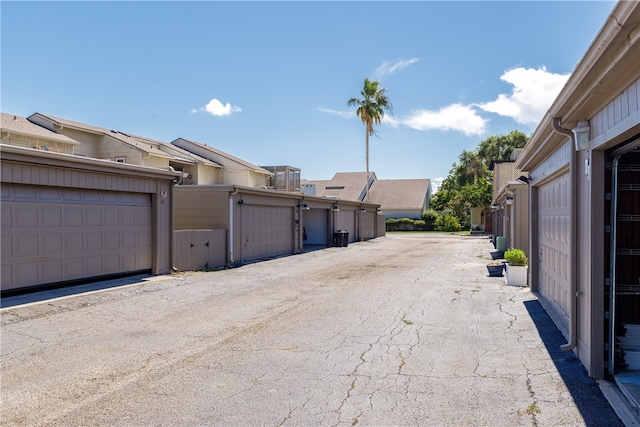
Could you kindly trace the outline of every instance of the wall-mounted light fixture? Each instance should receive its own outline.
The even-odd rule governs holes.
[[[513,197],[507,197],[506,200],[506,205],[512,205],[514,200]]]
[[[361,208],[360,211],[360,212],[365,213],[367,212],[365,208]]]
[[[239,205],[243,205],[244,202],[241,198],[238,202]]]
[[[332,207],[332,211],[334,212],[338,212],[340,211],[337,205],[333,205]]]
[[[572,129],[573,135],[574,133],[575,147],[576,151],[580,151],[585,150],[589,147],[590,135],[590,127],[588,121],[580,121],[576,127]]]
[[[311,208],[306,204],[298,204],[297,207],[302,210],[308,210]]]

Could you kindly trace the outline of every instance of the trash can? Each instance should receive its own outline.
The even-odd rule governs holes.
[[[500,252],[504,252],[506,249],[506,240],[505,236],[498,236],[496,239],[496,251]]]
[[[347,247],[348,245],[348,231],[342,230],[333,233],[333,246],[340,247]]]

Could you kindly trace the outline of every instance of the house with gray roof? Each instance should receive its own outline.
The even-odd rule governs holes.
[[[422,211],[428,209],[431,195],[431,183],[429,179],[378,180],[374,172],[370,173],[369,181],[366,177],[366,172],[342,172],[335,174],[331,180],[301,180],[302,191],[306,193],[331,198],[349,200],[363,201],[365,196],[365,183],[368,183],[368,202],[380,205],[380,209],[385,218],[407,218],[417,219],[421,218]]]
[[[214,162],[222,166],[222,182],[226,184],[233,184],[254,187],[267,187],[267,178],[273,176],[272,172],[261,167],[231,155],[206,144],[201,143],[183,138],[179,138],[171,142],[172,145],[180,148],[188,152]]]
[[[30,122],[52,132],[58,133],[78,142],[72,151],[75,155],[143,166],[176,170],[182,173],[180,184],[220,184],[222,176],[222,165],[208,159],[193,154],[167,143],[131,134],[126,132],[99,127],[41,113],[35,113],[27,118]]]
[[[26,118],[11,114],[4,113],[0,113],[0,140],[4,144],[60,153],[73,154],[74,148],[80,145],[78,141],[40,126],[29,121]]]

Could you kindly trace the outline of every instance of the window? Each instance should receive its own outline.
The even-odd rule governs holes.
[[[125,163],[125,158],[123,157],[116,157],[115,160],[115,162],[120,163]]]

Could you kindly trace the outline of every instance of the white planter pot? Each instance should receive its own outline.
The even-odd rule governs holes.
[[[518,286],[527,287],[527,272],[528,266],[513,266],[508,263],[505,264],[506,270],[506,276],[505,281],[507,285]]]

